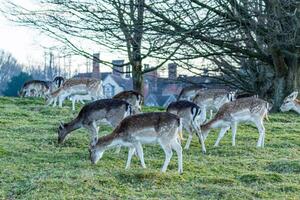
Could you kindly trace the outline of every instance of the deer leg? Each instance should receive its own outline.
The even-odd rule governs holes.
[[[214,147],[217,147],[218,146],[220,141],[223,137],[226,132],[230,127],[231,126],[227,126],[222,128],[221,129],[219,133],[219,135],[216,142],[215,141]]]
[[[265,128],[263,124],[263,122],[260,118],[259,120],[255,120],[254,122],[258,130],[259,134],[259,138],[257,143],[257,147],[264,147],[264,142],[265,132]]]
[[[237,124],[238,123],[234,122],[231,124],[232,134],[232,146],[235,146],[235,141],[237,128]]]
[[[141,143],[137,143],[135,146],[135,148],[137,152],[139,159],[140,157],[141,164],[143,168],[147,168],[146,167],[144,160],[143,149]]]
[[[53,101],[53,105],[51,106],[56,107],[57,103],[57,97],[55,97]],[[51,101],[51,103],[52,103],[52,102]]]
[[[84,105],[86,103],[84,101],[80,99],[80,101],[79,99],[80,103]]]
[[[59,107],[62,108],[63,100],[60,96],[59,99]]]
[[[201,143],[202,153],[204,154],[206,153],[206,149],[204,141],[205,140],[203,134],[201,132],[200,128],[196,127],[198,126],[193,123],[193,127],[195,130],[199,140],[200,145]]]
[[[212,119],[213,114],[213,110],[211,108],[210,110],[210,119]]]
[[[185,149],[187,149],[185,150],[189,149],[190,144],[192,140],[193,134],[191,128],[188,126],[185,128],[186,130],[189,134],[189,136],[186,144],[184,148]]]
[[[92,146],[96,144],[98,139],[98,132],[99,130],[97,126],[95,121],[93,122],[89,125],[85,127],[89,130],[89,131],[91,135],[91,144]]]
[[[183,172],[183,165],[182,152],[182,148],[181,146],[175,138],[171,144],[172,150],[173,148],[176,152],[178,157],[178,170],[179,174],[182,174]]]
[[[72,99],[72,110],[75,111],[75,99]]]
[[[128,151],[128,157],[125,169],[129,169],[130,167],[132,157],[135,151],[135,148],[134,147],[130,147]]]
[[[119,154],[121,150],[121,146],[117,146],[115,153]]]
[[[166,172],[168,166],[171,159],[173,152],[172,154],[172,149],[170,145],[171,144],[166,144],[160,143],[165,153],[165,161],[163,166],[161,170],[162,172]]]

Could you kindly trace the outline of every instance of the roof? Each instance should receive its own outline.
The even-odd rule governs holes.
[[[131,90],[133,87],[132,79],[130,78],[123,78],[117,75],[111,74],[110,75],[111,77],[118,85],[126,90]]]
[[[78,74],[73,77],[75,78],[93,78],[93,73],[91,72],[87,72],[89,73],[78,73]],[[100,79],[103,80],[109,75],[112,73],[110,72],[102,72],[104,73],[100,73]]]

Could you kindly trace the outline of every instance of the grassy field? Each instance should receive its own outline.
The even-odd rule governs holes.
[[[162,198],[167,199],[300,199],[300,116],[294,113],[278,114],[270,114],[270,122],[266,122],[266,136],[264,149],[259,149],[255,147],[258,136],[257,130],[252,125],[243,125],[238,127],[236,148],[231,146],[231,132],[225,135],[218,148],[214,148],[213,144],[217,136],[217,131],[212,132],[206,141],[207,147],[207,154],[203,155],[199,144],[195,136],[189,151],[184,151],[184,175],[177,175],[177,157],[175,152],[166,174],[159,172],[164,160],[163,150],[158,146],[144,146],[145,161],[148,169],[141,169],[137,156],[133,158],[133,162],[130,170],[124,170],[127,154],[127,150],[123,148],[120,154],[116,154],[114,150],[107,151],[97,165],[92,165],[88,159],[88,152],[89,134],[83,129],[74,132],[63,145],[57,145],[57,127],[60,120],[67,121],[76,116],[79,108],[73,113],[68,105],[62,109],[45,106],[43,101],[39,100],[12,98],[1,98],[0,99],[0,199],[158,199]],[[100,135],[109,133],[111,128],[102,126]],[[155,111],[163,109],[144,108],[145,112]]]

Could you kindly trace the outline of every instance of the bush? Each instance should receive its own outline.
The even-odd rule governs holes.
[[[29,80],[32,80],[32,77],[28,74],[24,72],[22,72],[16,76],[12,77],[12,78],[8,83],[6,89],[3,91],[3,95],[6,96],[18,96],[18,93],[22,87],[25,82]]]

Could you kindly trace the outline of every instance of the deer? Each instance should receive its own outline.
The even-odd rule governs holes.
[[[270,107],[268,102],[258,98],[252,97],[246,98],[241,98],[231,102],[226,103],[219,109],[214,118],[209,121],[203,125],[201,125],[201,130],[205,140],[206,138],[212,128],[221,128],[219,135],[214,145],[216,147],[218,146],[220,141],[223,137],[227,130],[231,127],[232,131],[232,146],[235,146],[235,140],[237,129],[238,123],[243,122],[250,122],[254,123],[258,130],[259,134],[259,138],[257,142],[257,147],[264,147],[265,129],[263,122],[264,122],[264,118],[267,118],[268,110],[269,112]]]
[[[59,107],[62,107],[63,101],[69,96],[76,94],[88,93],[92,96],[93,100],[102,98],[103,96],[102,92],[103,92],[101,81],[100,81],[96,79],[83,78],[77,79],[79,78],[72,78],[74,79],[69,79],[65,81],[63,85],[55,91],[50,94],[47,99],[47,105],[53,104],[53,107],[55,107],[57,103],[57,99],[59,102]]]
[[[198,85],[200,86],[195,85],[197,86],[192,85],[194,86],[188,86],[183,88],[179,94],[177,99],[178,101],[181,100],[186,100],[190,101],[194,98],[197,93],[201,91],[206,90],[206,88],[202,86]]]
[[[57,76],[53,79],[52,83],[56,89],[57,88],[58,88],[62,86],[65,81],[65,79],[61,76]]]
[[[133,114],[136,114],[141,113],[141,107],[143,102],[143,98],[144,98],[142,94],[136,91],[131,90],[129,91],[124,91],[117,94],[112,98],[115,99],[119,99],[124,100],[131,104],[133,109]]]
[[[72,110],[75,111],[75,103],[78,102],[82,102],[80,103],[85,104],[84,100],[88,101],[92,101],[93,99],[93,97],[89,94],[74,94],[76,95],[72,95],[70,98],[70,99],[72,102]]]
[[[292,110],[298,113],[299,115],[300,113],[300,102],[297,98],[298,94],[298,91],[295,91],[293,92],[284,99],[283,103],[280,108],[280,109],[282,112],[286,112]]]
[[[213,115],[213,110],[219,111],[218,110],[222,105],[226,103],[234,100],[235,94],[237,92],[233,91],[229,91],[224,89],[206,89],[208,90],[199,91],[192,100],[192,102],[196,103],[198,106],[203,107],[210,111],[210,116],[209,118],[211,119]]]
[[[43,97],[50,92],[50,88],[46,81],[38,80],[29,80],[31,81],[26,81],[23,85],[19,93],[19,96],[22,97]]]
[[[181,118],[183,126],[184,129],[188,132],[189,136],[185,146],[184,149],[188,150],[193,136],[193,130],[195,131],[199,139],[200,144],[201,144],[203,154],[204,153],[206,153],[206,149],[205,147],[203,135],[202,136],[201,131],[199,128],[202,123],[206,120],[206,112],[205,107],[201,108],[199,106],[192,102],[184,100],[180,100],[182,101],[172,102],[167,108],[167,112],[173,113]]]
[[[109,149],[119,146],[129,147],[128,156],[125,169],[129,169],[132,157],[135,152],[136,151],[141,163],[142,168],[146,168],[143,152],[142,144],[157,143],[161,146],[165,154],[165,160],[161,171],[165,173],[172,156],[172,150],[176,151],[178,158],[178,172],[183,174],[182,153],[182,149],[179,140],[179,135],[182,128],[182,124],[180,118],[172,113],[164,112],[153,112],[151,113],[142,113],[129,116],[122,120],[120,124],[113,130],[111,134],[101,137],[100,137],[95,145],[91,145],[89,149],[90,153],[90,157],[92,164],[96,164],[102,157],[104,152]]]
[[[122,100],[112,99],[100,99],[102,100],[97,100],[93,102],[89,103],[82,107],[77,117],[67,123],[60,123],[58,130],[58,143],[61,144],[65,141],[66,136],[72,132],[82,127],[86,129],[90,132],[91,138],[91,144],[97,141],[99,129],[98,126],[102,124],[107,124],[115,128],[122,120],[124,118],[132,114],[132,110],[131,105],[127,102]]]

